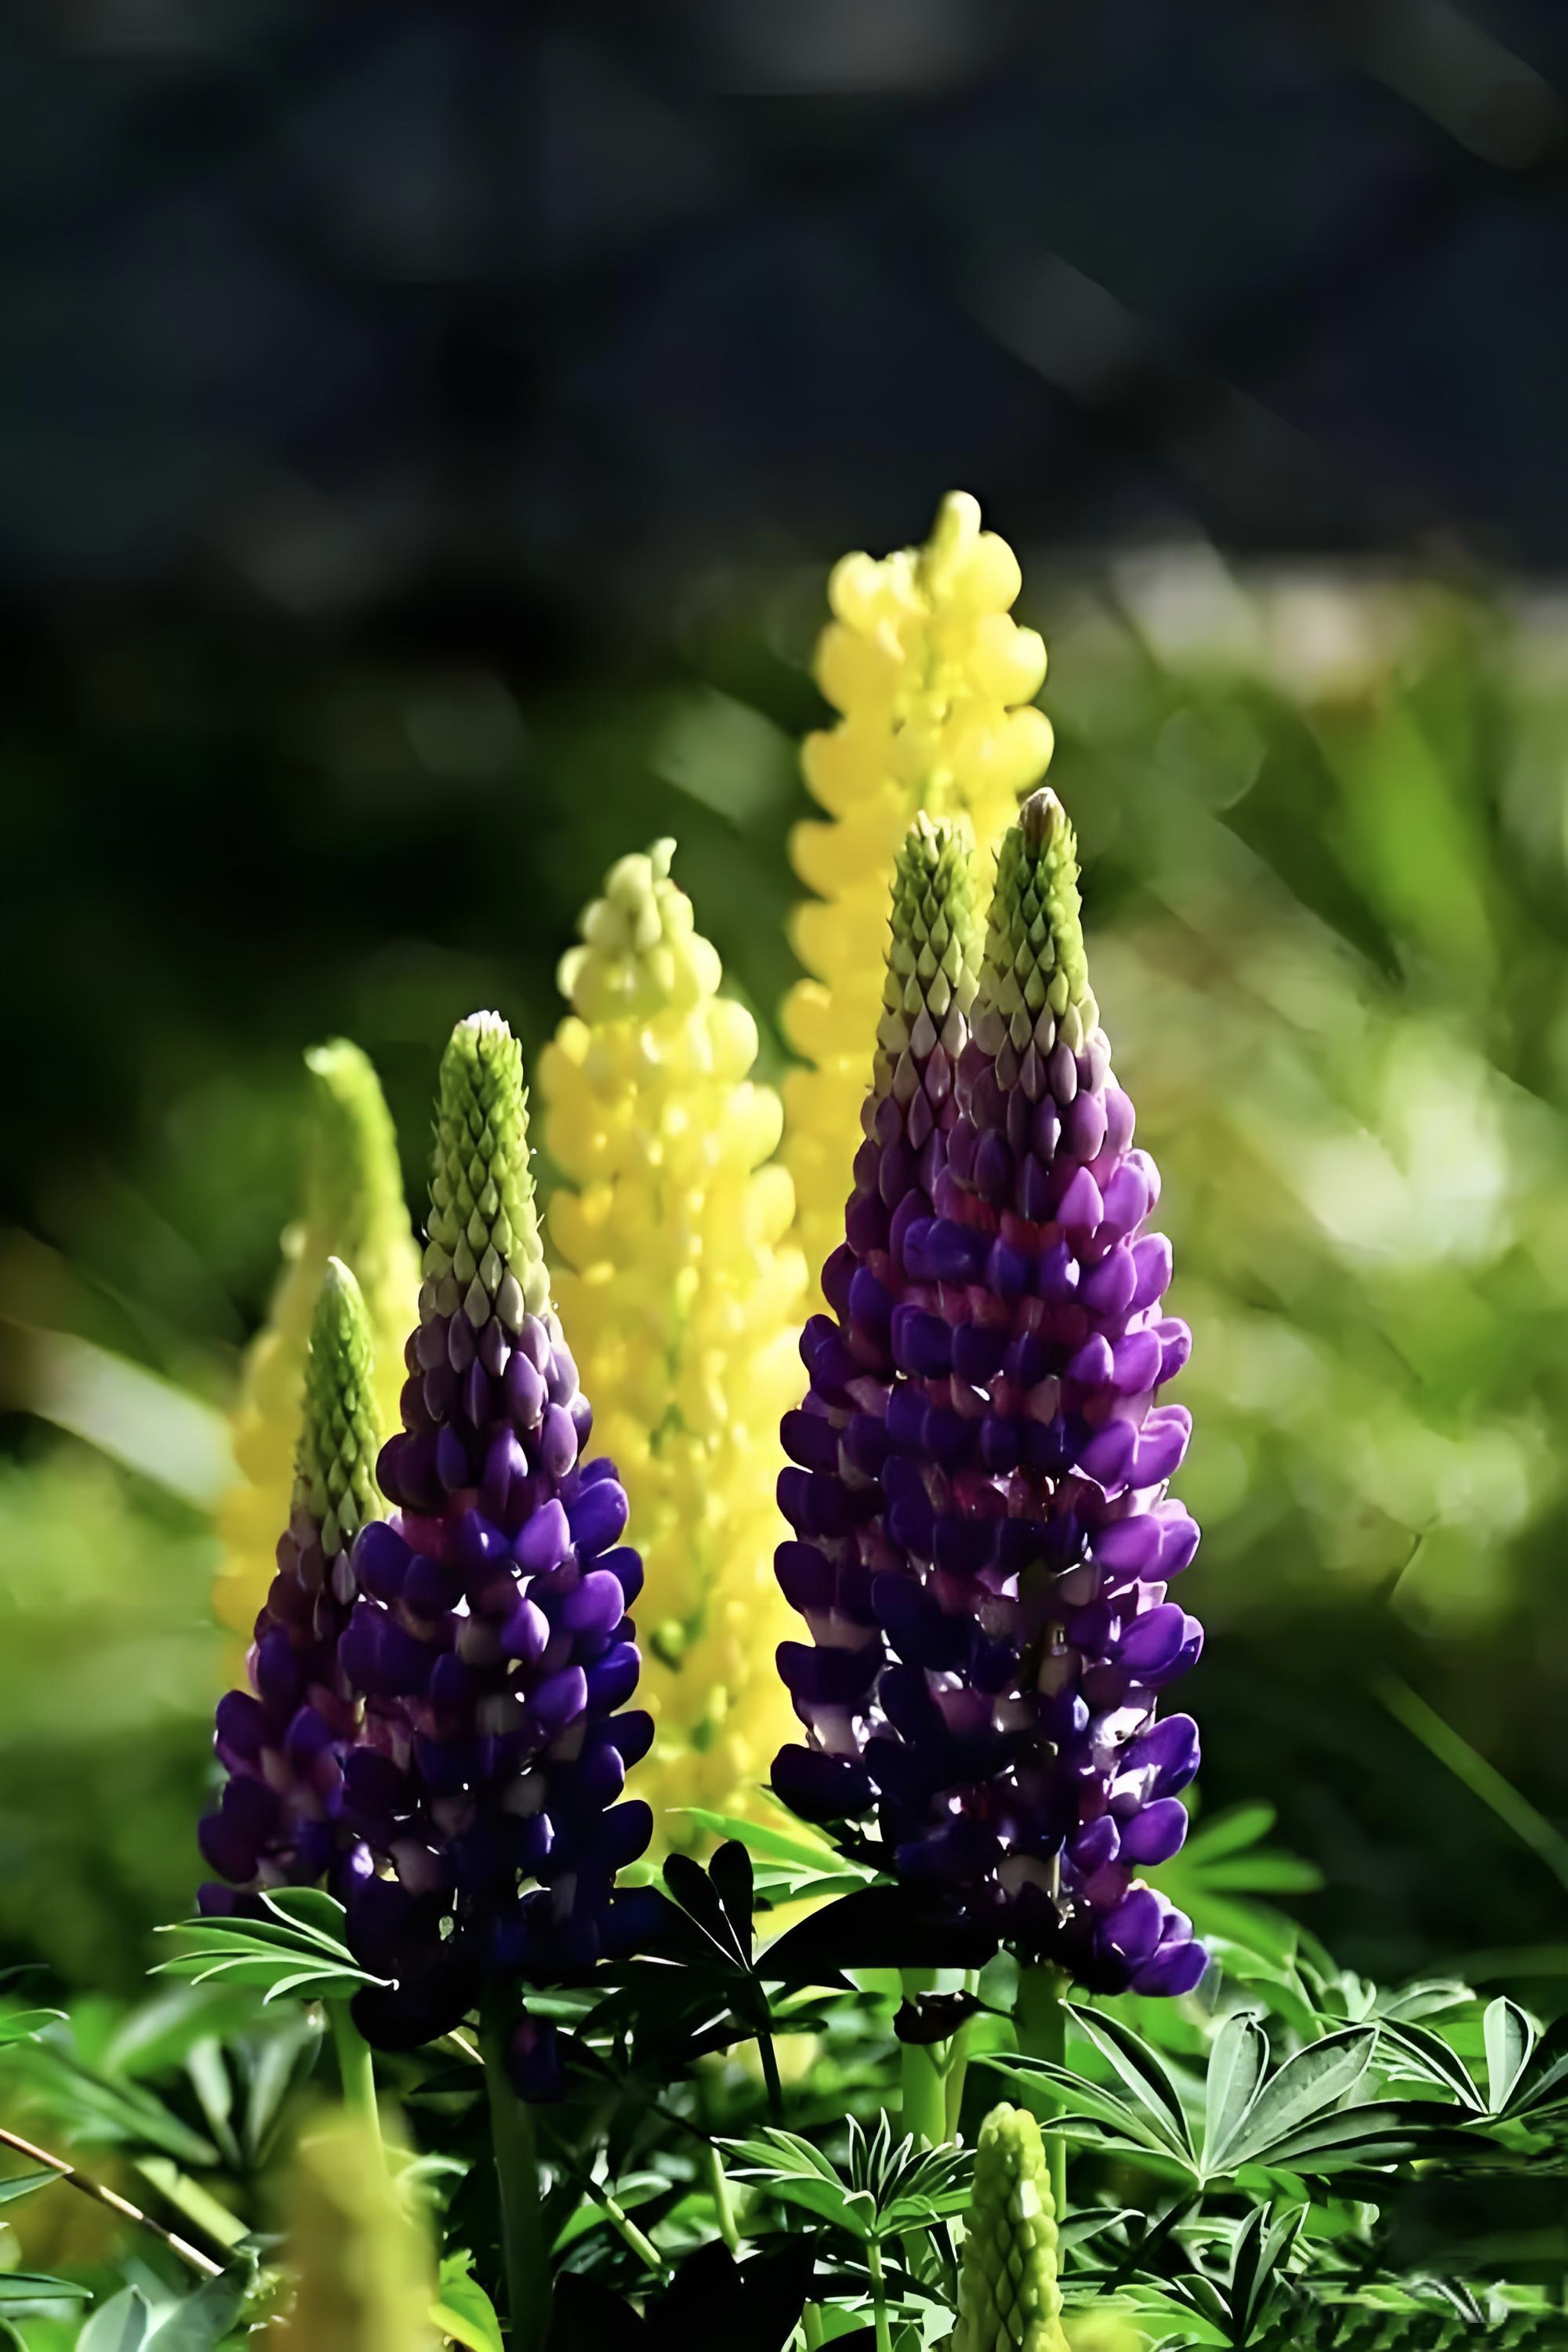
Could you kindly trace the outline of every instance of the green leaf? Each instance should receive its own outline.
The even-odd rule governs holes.
[[[88,2319],[77,2344],[77,2352],[142,2352],[150,2319],[149,2307],[136,2288],[128,2288],[100,2307]]]
[[[34,2039],[49,2025],[62,2021],[66,2013],[56,2010],[43,2008],[0,2014],[0,2047]]]
[[[1433,2110],[1421,2102],[1370,2102],[1317,2116],[1270,2143],[1260,2154],[1247,2159],[1248,2166],[1316,2173],[1393,2160],[1410,2154],[1435,2137],[1438,2127],[1430,2121]]]
[[[1075,2118],[1084,2118],[1121,2137],[1138,2151],[1170,2156],[1191,2170],[1190,2160],[1172,2149],[1168,2137],[1140,2109],[1108,2087],[1093,2084],[1052,2062],[1007,2053],[978,2053],[977,2062],[1002,2074],[1026,2095],[1035,2091],[1062,2104],[1053,2118],[1053,2129],[1070,2126]]]
[[[1282,1853],[1261,1853],[1202,1863],[1200,1884],[1205,1894],[1211,1890],[1247,1893],[1314,1893],[1321,1890],[1325,1880],[1317,1866],[1300,1857]]]
[[[90,2299],[91,2290],[79,2283],[46,2274],[17,2271],[0,2273],[0,2306],[50,2301],[81,2301]]]
[[[1228,2158],[1233,2169],[1246,2162],[1268,2161],[1274,2145],[1349,2094],[1368,2070],[1377,2041],[1375,2028],[1358,2026],[1325,2036],[1289,2060],[1262,2089],[1231,2146]]]
[[[1205,2104],[1202,2161],[1205,2172],[1215,2170],[1224,2161],[1226,2148],[1247,2111],[1267,2065],[1268,2041],[1253,2013],[1239,2011],[1225,2020],[1210,2053],[1205,2085]]]
[[[251,2289],[253,2273],[248,2263],[226,2269],[219,2277],[205,2281],[158,2322],[145,2342],[144,2352],[216,2352],[240,2315]]]
[[[58,2182],[64,2177],[60,2171],[52,2168],[42,2168],[0,2179],[0,2205],[16,2201]]]
[[[1180,2095],[1158,2052],[1111,2013],[1073,2007],[1070,2012],[1079,2028],[1108,2061],[1142,2108],[1152,2118],[1171,2153],[1190,2163],[1194,2153],[1190,2132]]]
[[[265,1906],[286,1924],[302,1934],[311,1935],[337,1955],[346,1959],[353,1958],[346,1941],[346,1912],[343,1905],[323,1889],[305,1887],[267,1889],[260,1897]]]
[[[1259,1800],[1232,1807],[1201,1824],[1188,1838],[1183,1852],[1184,1862],[1207,1864],[1260,1843],[1275,1826],[1278,1809]]]
[[[443,2259],[438,2275],[437,2298],[429,2314],[433,2323],[468,2352],[505,2352],[498,2316],[487,2293],[470,2274],[471,2255],[459,2250]]]
[[[1386,2044],[1401,2054],[1421,2080],[1444,2091],[1468,2112],[1479,2115],[1486,2112],[1486,2104],[1461,2058],[1438,2033],[1418,2023],[1392,2024],[1383,2021],[1379,2051],[1380,2061],[1387,2070]]]
[[[556,2234],[551,2250],[557,2258],[581,2239],[601,2227],[611,2228],[610,2218],[604,2205],[586,2194]],[[671,2184],[668,2175],[649,2171],[636,2172],[617,2178],[614,2185],[614,2198],[624,2212],[630,2212],[669,2190]]]
[[[765,2175],[815,2175],[840,2187],[840,2176],[829,2158],[810,2142],[781,2128],[769,2126],[760,2134],[740,2141],[720,2141],[720,2145],[745,2159],[744,2169],[754,2169]]]
[[[833,2182],[792,2176],[773,2178],[765,2183],[767,2195],[807,2212],[866,2243],[876,2236],[876,2208],[874,2199],[866,2190],[851,2190],[837,2178]]]
[[[737,1841],[759,1857],[797,1866],[815,1873],[843,1873],[852,1869],[826,1841],[815,1839],[804,1829],[791,1834],[737,1818],[694,1807],[681,1809],[700,1828],[721,1838]],[[856,1872],[857,1884],[864,1884],[870,1873]]]
[[[1303,2202],[1277,2212],[1270,2209],[1256,2209],[1244,2223],[1234,2246],[1231,2268],[1233,2314],[1238,2325],[1237,2343],[1247,2344],[1268,2305],[1277,2276],[1284,2266],[1300,2231],[1308,2207]]]
[[[1483,2016],[1483,2036],[1488,2078],[1488,2106],[1493,2116],[1502,2113],[1532,2055],[1537,2038],[1536,2029],[1523,2011],[1504,1996],[1489,2002]]]
[[[163,2197],[216,2244],[231,2252],[247,2236],[246,2225],[203,2184],[194,2180],[169,2158],[148,2155],[137,2160],[136,2169]]]

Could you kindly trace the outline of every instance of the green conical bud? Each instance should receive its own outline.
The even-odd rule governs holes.
[[[528,1133],[527,1096],[520,1046],[500,1014],[479,1012],[457,1024],[441,1062],[428,1229],[420,1303],[422,1320],[463,1312],[477,1330],[496,1312],[504,1326],[516,1331],[525,1314],[549,1315],[550,1293],[540,1234]]]
[[[1081,922],[1076,837],[1056,793],[1043,787],[1026,799],[1000,847],[979,988],[972,1024],[974,1039],[990,1055],[1024,1055],[1031,1044],[1044,1055],[1060,1040],[1073,1054],[1083,1050],[1099,1028],[1099,1012],[1089,983]]]
[[[1067,2352],[1058,2278],[1058,2229],[1040,2127],[1031,2115],[1005,2104],[994,2108],[983,2123],[977,2148],[972,2204],[963,2242],[960,2278],[958,2326],[950,2341],[950,2352]]]
[[[275,1573],[278,1531],[288,1521],[294,1492],[307,1342],[327,1260],[334,1254],[353,1267],[361,1284],[374,1344],[374,1391],[379,1425],[394,1426],[404,1370],[403,1351],[418,1286],[418,1256],[405,1202],[394,1128],[374,1067],[359,1046],[341,1039],[314,1047],[305,1057],[310,1081],[309,1137],[300,1214],[283,1237],[284,1271],[266,1325],[247,1352],[232,1433],[239,1476],[224,1501],[219,1523],[225,1552],[215,1588],[216,1612],[228,1628],[247,1637]]]
[[[897,855],[893,885],[887,962],[874,1072],[874,1096],[879,1100],[890,1092],[904,1099],[915,1091],[917,1073],[939,1045],[949,1062],[956,1058],[967,1039],[967,1019],[976,991],[981,929],[973,883],[973,839],[967,817],[933,820],[921,813],[910,827]]]
[[[311,1324],[305,1373],[305,1415],[299,1465],[302,1498],[321,1528],[322,1550],[329,1561],[351,1545],[361,1526],[385,1511],[373,1475],[381,1438],[372,1382],[374,1358],[369,1318],[358,1281],[342,1259],[330,1257]]]

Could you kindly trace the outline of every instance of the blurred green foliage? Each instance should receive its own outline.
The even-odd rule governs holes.
[[[1568,1395],[1568,612],[1473,586],[1230,575],[1210,556],[1170,554],[1055,577],[1035,566],[1021,613],[1047,636],[1055,782],[1080,829],[1095,986],[1163,1190],[1194,1358],[1183,1387],[1198,1428],[1184,1489],[1206,1532],[1187,1591],[1212,1634],[1189,1698],[1205,1727],[1208,1805],[1264,1797],[1324,1884],[1297,1907],[1342,1958],[1386,1977],[1480,1949],[1539,1947],[1537,1997],[1558,2007],[1563,1891],[1549,1869],[1384,1706],[1379,1680],[1397,1674],[1554,1821],[1568,1823],[1568,1616],[1560,1601],[1568,1526],[1561,1437]],[[788,571],[705,580],[635,648],[609,648],[598,671],[517,692],[490,673],[398,674],[355,664],[206,672],[198,651],[127,653],[80,714],[97,772],[137,780],[140,827],[178,846],[181,925],[115,884],[131,836],[111,822],[80,853],[68,940],[25,915],[57,1013],[49,1050],[25,1040],[29,1074],[64,1124],[10,1129],[7,1173],[27,1237],[0,1246],[0,1370],[18,1449],[0,1485],[0,1955],[46,1958],[79,1980],[130,1979],[150,1920],[184,1907],[216,1654],[205,1612],[211,1548],[200,1515],[80,1448],[40,1444],[19,1330],[72,1330],[220,1404],[271,1277],[298,1159],[300,1050],[321,1034],[354,1034],[383,1070],[418,1198],[432,1071],[452,1017],[493,1001],[535,1048],[555,1019],[552,966],[608,859],[672,831],[679,877],[781,1064],[773,1012],[789,978],[787,826],[804,810],[792,743],[819,711],[807,668],[823,583]],[[247,867],[175,821],[221,758],[255,820]],[[32,795],[24,830],[45,871],[64,857],[63,818]],[[438,885],[461,841],[483,843],[459,893]]]

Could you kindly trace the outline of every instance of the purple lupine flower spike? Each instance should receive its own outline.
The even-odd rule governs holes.
[[[881,1528],[903,1563],[872,1580],[887,1655],[848,1701],[837,1740],[840,1801],[871,1783],[892,1868],[1033,1958],[1061,1964],[1090,1988],[1177,1994],[1195,1985],[1205,1962],[1186,1919],[1136,1875],[1178,1850],[1186,1823],[1176,1796],[1198,1767],[1196,1727],[1184,1715],[1155,1720],[1159,1695],[1196,1660],[1202,1628],[1168,1593],[1197,1546],[1196,1526],[1165,1489],[1187,1446],[1189,1416],[1159,1396],[1191,1349],[1186,1326],[1161,1313],[1171,1248],[1144,1226],[1160,1193],[1154,1163],[1132,1146],[1133,1108],[1113,1078],[1083,955],[1073,832],[1052,793],[1033,794],[1004,842],[971,1033],[955,1073],[958,1115],[931,1196],[932,1214],[904,1230],[901,1287],[889,1324],[907,1332],[886,1408]],[[784,1766],[780,1792],[800,1801],[800,1767]]]
[[[343,1756],[356,1736],[359,1709],[339,1665],[337,1648],[356,1595],[349,1553],[356,1534],[384,1508],[372,1476],[377,1444],[369,1318],[354,1275],[336,1258],[330,1259],[313,1318],[306,1360],[304,1416],[289,1525],[277,1546],[277,1571],[257,1622],[247,1663],[250,1688],[228,1692],[217,1707],[215,1748],[227,1776],[218,1809],[203,1820],[197,1835],[205,1861],[228,1884],[203,1886],[200,1907],[210,1914],[252,1907],[255,1893],[269,1886],[310,1885],[355,1874],[354,1841],[342,1815]]]
[[[879,1475],[906,1407],[917,1435],[927,1409],[924,1398],[898,1380],[899,1366],[928,1361],[932,1335],[920,1307],[907,1305],[909,1235],[928,1232],[958,1111],[954,1083],[976,987],[981,932],[973,881],[973,845],[967,819],[937,821],[919,816],[896,858],[878,1045],[846,1219],[846,1239],[823,1269],[823,1289],[835,1312],[809,1319],[800,1347],[811,1381],[803,1408],[785,1417],[781,1435],[794,1466],[780,1476],[779,1503],[796,1537],[778,1549],[774,1568],[785,1597],[805,1619],[813,1643],[782,1644],[778,1664],[811,1742],[784,1748],[773,1768],[775,1789],[804,1815],[827,1819],[863,1810],[873,1795],[861,1751],[876,1681],[888,1661],[887,1630],[927,1606],[885,1507]]]
[[[619,1800],[626,1770],[651,1745],[650,1717],[626,1708],[640,1669],[629,1610],[643,1580],[639,1555],[622,1543],[628,1507],[612,1464],[581,1458],[592,1417],[551,1304],[534,1202],[521,1050],[499,1016],[480,1013],[458,1025],[443,1058],[420,1321],[407,1346],[402,1433],[384,1446],[378,1471],[395,1514],[365,1532],[353,1559],[362,1595],[339,1649],[344,1672],[366,1701],[363,1739],[346,1761],[345,1807],[375,1866],[349,1901],[349,1939],[365,1965],[398,1979],[395,1992],[361,1994],[355,2010],[368,2039],[391,2047],[428,2040],[458,2021],[499,1977],[556,1978],[627,1947],[642,1916],[637,1895],[615,1893],[616,1872],[643,1853],[652,1831],[648,1806]],[[525,2070],[536,2095],[537,2051]]]

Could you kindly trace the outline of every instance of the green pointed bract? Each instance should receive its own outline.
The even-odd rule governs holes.
[[[1099,1011],[1089,982],[1081,919],[1075,832],[1054,792],[1043,787],[1026,800],[1001,844],[972,1030],[974,1039],[989,1055],[1024,1056],[1031,1045],[1045,1055],[1059,1042],[1075,1055],[1089,1046],[1099,1029]],[[1011,1084],[1011,1074],[998,1066],[999,1081]]]
[[[430,1211],[420,1302],[422,1322],[463,1311],[477,1330],[496,1312],[503,1325],[515,1332],[526,1314],[546,1317],[552,1310],[531,1165],[526,1091],[520,1046],[504,1021],[495,1013],[479,1013],[457,1024],[444,1054],[440,1072]]]
[[[957,2328],[949,2341],[950,2352],[1067,2352],[1058,2275],[1058,2227],[1039,2126],[1030,2114],[1004,2104],[990,2111],[982,2126],[976,2152],[973,2198],[963,2246]]]
[[[322,1550],[329,1562],[350,1546],[362,1525],[385,1513],[374,1479],[374,1465],[381,1441],[373,1387],[374,1350],[368,1313],[358,1283],[347,1265],[335,1257],[329,1260],[311,1325],[305,1372],[305,1412],[299,1473],[310,1514],[321,1527]]]
[[[967,818],[933,820],[922,814],[910,828],[896,857],[882,1011],[878,1026],[873,1092],[878,1101],[889,1093],[909,1100],[920,1083],[918,1073],[939,1045],[954,1059],[967,1038],[967,1018],[976,992],[981,925],[973,884],[973,839]]]

